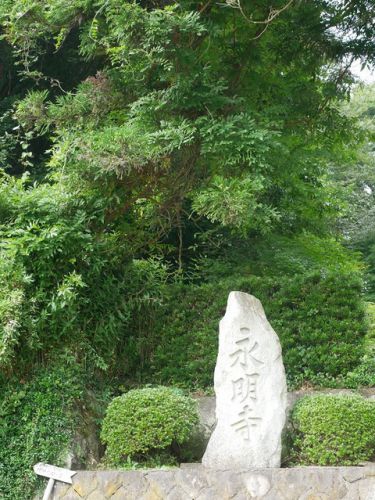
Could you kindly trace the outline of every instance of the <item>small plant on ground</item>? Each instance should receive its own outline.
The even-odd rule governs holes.
[[[110,465],[124,466],[131,459],[146,461],[162,450],[172,453],[172,447],[177,446],[187,440],[194,426],[198,421],[196,405],[194,400],[183,395],[179,390],[166,387],[156,387],[131,390],[127,393],[112,400],[108,408],[103,423],[101,434],[102,441],[107,445],[106,454],[106,460]]]
[[[292,415],[292,423],[294,430],[292,449],[292,461],[294,465],[355,465],[371,459],[375,452],[375,403],[366,400],[359,396],[354,395],[320,395],[302,398],[297,404]]]

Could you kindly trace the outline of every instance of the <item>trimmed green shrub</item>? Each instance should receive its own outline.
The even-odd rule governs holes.
[[[289,276],[262,277],[254,276],[239,277],[235,276],[212,283],[200,285],[181,285],[171,286],[166,294],[165,306],[154,319],[151,331],[142,333],[150,345],[154,341],[154,351],[148,363],[148,379],[163,384],[172,384],[190,388],[212,387],[214,370],[217,354],[218,324],[225,311],[228,294],[231,290],[239,290],[253,294],[262,301],[267,316],[281,340],[288,381],[291,386],[301,385],[304,381],[329,380],[346,374],[358,365],[363,355],[363,345],[366,332],[365,310],[361,292],[361,281],[357,274],[327,273],[314,273]]]
[[[165,450],[175,443],[179,444],[187,440],[193,427],[199,421],[195,401],[183,395],[179,390],[166,387],[134,389],[125,394],[112,400],[108,407],[103,423],[101,434],[102,441],[107,445],[106,458],[113,465],[123,465],[127,459],[136,456],[146,455],[156,450]]]
[[[297,403],[292,415],[292,425],[294,429],[294,433],[291,456],[293,464],[306,465],[355,465],[372,458],[375,452],[375,403],[356,395],[319,395],[304,398]]]

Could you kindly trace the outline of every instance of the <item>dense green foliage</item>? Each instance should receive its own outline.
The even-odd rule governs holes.
[[[1,180],[0,213],[3,223],[0,228],[2,238],[0,271],[2,292],[0,298],[0,367],[7,369],[14,367],[14,359],[18,360],[18,370],[22,369],[22,362],[29,363],[38,359],[39,353],[69,346],[83,361],[87,360],[101,368],[105,368],[109,360],[115,357],[121,335],[127,328],[132,311],[148,303],[152,304],[160,299],[159,287],[166,279],[166,267],[154,259],[130,260],[126,246],[121,249],[120,235],[104,233],[99,239],[95,226],[95,219],[102,210],[100,199],[89,192],[86,198],[70,193],[63,183],[51,185],[31,185],[27,178],[18,179],[6,178]],[[87,198],[92,207],[87,206]],[[147,282],[147,290],[142,290]]]
[[[2,0],[0,7],[0,374],[2,381],[0,399],[6,407],[19,391],[19,381],[54,371],[56,353],[70,351],[72,366],[90,378],[91,386],[124,384],[158,380],[191,388],[211,385],[218,321],[224,310],[227,291],[233,288],[248,290],[261,298],[274,326],[281,335],[289,380],[294,384],[324,380],[327,384],[350,374],[352,383],[371,383],[371,359],[358,366],[362,356],[366,326],[361,295],[361,257],[367,262],[366,292],[372,295],[373,237],[362,222],[371,214],[373,197],[361,198],[362,179],[372,187],[367,151],[371,142],[372,99],[366,93],[358,113],[341,104],[349,98],[354,81],[349,66],[354,57],[368,64],[374,63],[374,1],[278,0],[202,2],[196,0],[127,2],[122,0]],[[47,418],[58,422],[64,403],[56,401]],[[34,421],[31,413],[20,420],[15,435]],[[26,461],[13,468],[18,482],[25,473]],[[28,397],[38,399],[39,389],[30,382]],[[26,456],[19,441],[10,456]],[[357,168],[359,157],[366,157],[363,170]],[[357,208],[352,219],[348,211],[351,204]],[[358,252],[346,252],[343,242]]]
[[[292,454],[294,462],[303,465],[357,465],[372,458],[375,452],[375,438],[373,430],[375,423],[375,402],[368,401],[359,396],[327,395],[319,395],[304,398],[298,402],[293,412],[292,421],[294,428],[294,438]]]
[[[357,88],[353,94],[351,102],[346,104],[343,109],[348,116],[356,117],[364,135],[367,139],[359,150],[355,151],[351,160],[350,164],[336,165],[332,168],[334,178],[342,192],[342,197],[345,201],[346,207],[340,217],[338,223],[339,229],[345,234],[345,244],[351,248],[360,251],[366,265],[365,279],[366,283],[365,291],[368,298],[373,301],[375,297],[375,172],[375,83],[362,88]]]
[[[357,87],[352,94],[351,101],[341,106],[347,116],[356,118],[359,127],[365,139],[360,148],[352,151],[349,160],[341,164],[334,163],[331,169],[331,174],[339,190],[343,204],[343,208],[337,221],[337,230],[344,235],[344,245],[357,251],[364,261],[364,293],[370,301],[374,299],[375,285],[374,234],[375,180],[374,173],[375,107],[375,85],[370,85]],[[350,387],[357,387],[361,385],[375,386],[374,327],[374,304],[368,302],[367,306],[368,318],[368,332],[365,343],[366,352],[360,364],[345,377],[345,386]]]
[[[76,351],[77,360],[108,370],[125,363],[128,374],[134,363],[148,357],[146,335],[158,305],[165,301],[163,285],[175,272],[186,282],[204,254],[214,263],[213,282],[229,268],[236,257],[227,250],[236,246],[264,249],[272,237],[262,243],[265,234],[284,234],[284,248],[290,236],[305,230],[325,236],[341,204],[325,173],[330,159],[345,157],[357,136],[345,133],[350,119],[330,101],[348,95],[350,73],[336,80],[322,69],[328,56],[337,72],[344,55],[355,49],[330,38],[324,30],[337,22],[341,29],[354,31],[369,22],[368,7],[346,12],[340,17],[340,6],[301,3],[285,10],[260,37],[239,9],[213,5],[202,12],[193,5],[145,6],[114,1],[72,2],[68,8],[55,0],[42,3],[3,2],[0,13],[4,28],[3,46],[10,70],[21,69],[23,77],[15,91],[24,95],[4,117],[4,171],[1,181],[0,209],[1,255],[0,307],[1,311],[0,366],[8,372],[25,370],[47,352],[67,346]],[[312,259],[327,267],[340,251],[337,244],[332,255],[314,257],[314,239],[307,237]],[[304,271],[297,255],[287,260],[291,272]],[[255,9],[254,15],[265,18],[269,7],[266,2]],[[237,259],[244,268],[253,256],[246,251]],[[268,270],[269,276],[285,263],[277,261]],[[75,75],[67,77],[60,68],[69,66]]]
[[[357,276],[331,273],[323,276],[316,271],[295,277],[286,276],[264,277],[231,277],[215,283],[193,286],[174,286],[169,291],[169,300],[152,325],[148,336],[149,346],[153,342],[156,347],[155,352],[150,355],[151,380],[157,379],[160,383],[172,383],[187,387],[210,387],[213,382],[213,374],[217,353],[217,343],[218,319],[224,315],[228,293],[232,290],[239,290],[254,294],[262,301],[268,318],[280,337],[283,349],[283,358],[290,384],[297,385],[309,380],[332,379],[345,374],[358,364],[363,354],[363,339],[365,331],[363,304],[360,297],[361,283]]]
[[[21,372],[49,353],[66,346],[76,351],[77,360],[109,371],[143,356],[141,339],[154,310],[163,299],[162,285],[174,276],[187,283],[201,257],[208,256],[219,274],[233,261],[220,258],[229,248],[260,249],[270,235],[282,235],[286,240],[304,232],[331,241],[330,235],[342,203],[327,172],[332,159],[344,161],[363,136],[352,118],[335,104],[348,96],[352,79],[346,58],[352,57],[374,58],[373,48],[366,43],[373,26],[372,4],[364,0],[346,9],[337,2],[291,2],[288,6],[264,0],[255,5],[198,3],[137,4],[116,0],[74,0],[67,6],[57,0],[40,1],[6,0],[0,6],[1,42],[10,76],[3,76],[13,100],[3,102],[3,169],[0,192],[0,312],[0,366],[3,372]],[[253,255],[245,250],[240,258],[244,267]],[[339,29],[344,38],[334,36],[331,28]],[[129,335],[139,325],[139,338]]]
[[[180,444],[187,440],[194,426],[198,421],[196,404],[192,399],[185,396],[177,390],[166,387],[157,387],[132,390],[125,394],[112,400],[108,407],[102,426],[101,437],[102,441],[107,444],[106,453],[106,458],[110,464],[120,466],[125,464],[127,458],[144,457],[157,450],[164,450],[170,448],[173,443]]]
[[[31,375],[29,381],[12,379],[0,382],[0,498],[10,500],[32,498],[36,485],[41,484],[31,467],[38,462],[52,463],[63,466],[66,460],[68,449],[75,431],[76,422],[74,408],[76,400],[81,397],[83,388],[81,375],[69,357],[63,357],[53,371],[45,369]]]

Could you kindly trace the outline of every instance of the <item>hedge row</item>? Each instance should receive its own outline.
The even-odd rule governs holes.
[[[239,290],[253,294],[262,301],[268,318],[281,340],[288,379],[294,385],[319,377],[333,378],[344,375],[358,364],[363,354],[363,342],[366,331],[365,311],[361,291],[362,284],[358,276],[312,273],[310,274],[274,278],[251,276],[243,278],[235,277],[212,284],[194,285],[176,285],[169,288],[164,308],[155,315],[149,331],[141,333],[148,343],[149,358],[142,370],[153,383],[173,384],[190,388],[208,387],[212,385],[214,368],[217,354],[218,322],[225,312],[228,293],[232,290]]]
[[[375,451],[375,436],[373,431],[375,424],[375,403],[365,399],[358,395],[320,395],[302,398],[294,408],[291,419],[293,429],[290,456],[290,465],[357,465],[363,462],[373,459]]]

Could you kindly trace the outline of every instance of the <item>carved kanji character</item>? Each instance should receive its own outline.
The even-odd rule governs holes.
[[[260,420],[261,422],[261,417],[253,417],[251,412],[254,410],[248,405],[245,405],[242,411],[238,415],[241,419],[231,424],[232,427],[243,436],[245,440],[249,440],[250,436],[250,427],[257,427]]]
[[[230,354],[230,356],[233,360],[231,365],[232,367],[239,363],[242,367],[247,368],[249,359],[256,364],[260,365],[265,364],[258,359],[252,354],[258,347],[258,342],[255,341],[249,349],[250,342],[249,338],[245,338],[234,342],[238,348],[237,350]]]
[[[257,386],[257,380],[260,374],[255,372],[250,374],[245,374],[245,376],[232,381],[232,385],[233,393],[232,400],[236,400],[239,399],[241,403],[245,401],[249,396],[253,401],[257,401],[257,394],[256,390]]]

